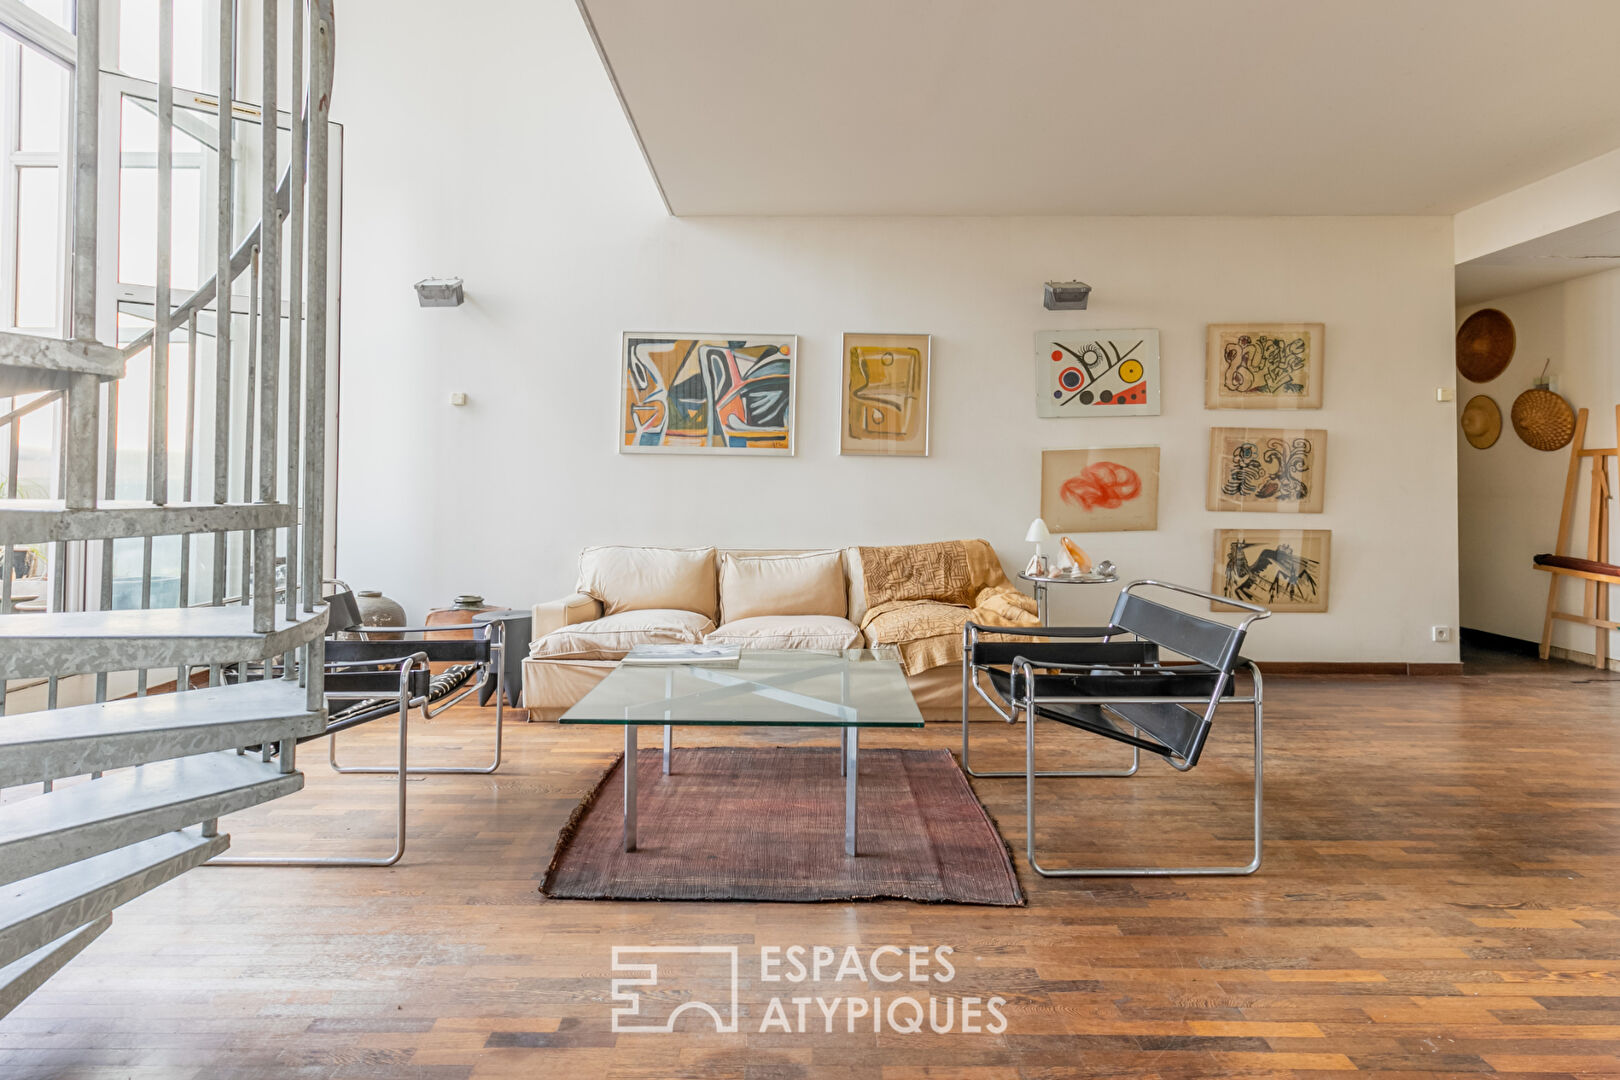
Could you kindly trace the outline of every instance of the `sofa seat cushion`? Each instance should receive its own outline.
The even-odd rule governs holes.
[[[643,644],[693,644],[701,642],[714,627],[712,619],[703,613],[674,609],[642,609],[613,614],[591,621],[568,625],[545,635],[533,643],[529,655],[531,659],[621,660],[632,647]]]
[[[632,610],[673,609],[699,613],[711,619],[719,618],[717,562],[715,548],[666,548],[623,546],[588,547],[581,553],[578,591],[601,601],[608,616]]]
[[[772,649],[793,649],[798,648],[840,650],[860,647],[862,640],[861,630],[845,618],[825,615],[763,615],[729,621],[707,635],[705,641],[709,643],[738,645],[747,648]]]
[[[721,553],[719,569],[719,586],[722,619],[726,624],[762,616],[834,616],[842,619],[848,614],[848,594],[842,552],[833,550],[817,552],[746,555]]]

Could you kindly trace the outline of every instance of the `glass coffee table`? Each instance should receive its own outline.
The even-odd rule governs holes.
[[[562,724],[624,725],[625,744],[624,793],[624,851],[636,850],[637,736],[641,726],[663,726],[663,774],[671,773],[674,726],[836,727],[840,729],[840,769],[845,778],[845,851],[856,855],[859,728],[921,728],[924,722],[905,679],[897,651],[891,647],[872,650],[742,650],[737,665],[665,664],[621,664],[559,719]]]

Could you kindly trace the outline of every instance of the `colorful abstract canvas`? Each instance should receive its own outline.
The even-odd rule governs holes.
[[[843,337],[843,384],[840,453],[901,456],[927,456],[929,445],[930,336],[913,334],[848,334]]]
[[[1160,360],[1157,330],[1097,330],[1093,331],[1042,331],[1036,335],[1037,415],[1062,418],[1160,414]]]
[[[1206,408],[1273,409],[1322,408],[1323,398],[1323,323],[1278,323],[1274,324],[1210,324],[1207,329],[1206,354]]]
[[[1259,605],[1276,612],[1327,612],[1331,531],[1321,530],[1232,529],[1215,531],[1214,594]],[[1215,602],[1211,610],[1233,610],[1230,606]]]
[[[1206,506],[1210,511],[1251,511],[1297,513],[1320,513],[1323,508],[1327,432],[1317,429],[1213,428],[1211,432]]]
[[[620,451],[624,453],[675,453],[789,455],[793,453],[797,336],[728,334],[694,335],[629,332],[623,336]]]
[[[1130,531],[1156,530],[1160,448],[1155,446],[1042,451],[1041,516],[1052,533]]]

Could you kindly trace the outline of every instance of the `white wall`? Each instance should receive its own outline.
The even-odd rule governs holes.
[[[1530,385],[1549,357],[1559,392],[1576,408],[1589,408],[1587,447],[1616,446],[1615,409],[1620,394],[1620,271],[1611,271],[1457,309],[1458,323],[1480,307],[1497,307],[1515,323],[1517,346],[1514,358],[1501,377],[1479,386],[1458,378],[1458,409],[1476,392],[1493,397],[1504,414],[1504,433],[1494,446],[1482,451],[1469,446],[1458,431],[1459,518],[1462,625],[1526,640],[1540,639],[1548,584],[1546,573],[1532,569],[1532,555],[1553,551],[1570,452],[1541,452],[1529,447],[1512,431],[1508,416],[1513,399]],[[1590,655],[1593,645],[1593,630],[1561,623],[1555,627],[1554,645]],[[1575,555],[1586,554],[1587,488],[1584,483],[1577,498],[1571,548]],[[1566,610],[1579,610],[1581,586],[1568,581],[1562,585],[1561,606]],[[1620,651],[1620,642],[1613,642],[1610,653]]]
[[[354,0],[342,6],[334,117],[347,124],[338,572],[357,587],[382,587],[416,614],[465,590],[518,606],[571,589],[576,549],[598,542],[811,546],[986,536],[1010,566],[1025,561],[1024,528],[1037,511],[1040,449],[1158,443],[1164,448],[1159,531],[1081,538],[1083,546],[1134,574],[1209,585],[1215,527],[1273,525],[1276,515],[1206,513],[1203,493],[1209,428],[1280,416],[1202,409],[1205,323],[1249,319],[1325,321],[1328,406],[1290,421],[1330,430],[1327,511],[1297,524],[1334,530],[1331,614],[1278,616],[1256,633],[1253,652],[1269,658],[1450,661],[1456,646],[1431,644],[1429,626],[1457,622],[1454,412],[1435,403],[1435,387],[1452,384],[1452,236],[1450,219],[1001,218],[669,219],[663,210],[590,41],[570,0],[499,4],[503,18],[444,18],[444,6],[419,0]],[[616,455],[619,333],[625,328],[794,332],[801,336],[796,458],[763,460]],[[839,340],[843,330],[927,331],[934,335],[933,457],[893,461],[837,456]],[[1166,381],[1162,417],[1086,421],[1036,420],[1031,336],[1038,327],[1159,328]],[[466,276],[469,303],[456,310],[418,310],[410,283],[438,273]],[[1095,285],[1091,311],[1064,315],[1041,308],[1041,282],[1072,276]],[[1107,612],[1103,591],[1068,589],[1055,603],[1056,618],[1093,618]],[[715,168],[794,168],[793,146],[773,160],[736,161],[714,146]],[[670,77],[701,77],[702,65],[676,64]],[[456,410],[445,399],[459,389],[472,403]]]

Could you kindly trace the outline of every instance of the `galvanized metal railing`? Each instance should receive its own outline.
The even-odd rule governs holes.
[[[174,0],[159,0],[157,26],[155,289],[151,328],[120,347],[126,359],[148,358],[144,500],[153,507],[171,504],[171,462],[179,460],[178,499],[187,504],[200,492],[215,505],[282,503],[297,509],[296,525],[209,530],[209,574],[203,589],[192,587],[193,561],[203,550],[202,533],[179,533],[178,606],[249,604],[254,632],[269,633],[280,618],[295,622],[319,606],[323,564],[329,260],[329,109],[334,41],[332,0],[264,0],[258,5],[259,219],[238,243],[234,217],[247,196],[236,191],[236,103],[253,95],[238,84],[239,41],[255,29],[238,21],[238,0],[220,0],[215,274],[176,304],[172,295],[175,113]],[[117,380],[99,386],[95,375],[75,374],[68,385],[0,414],[7,450],[6,485],[0,501],[18,498],[20,421],[49,407],[62,410],[58,489],[65,508],[92,510],[118,494],[119,420],[136,403],[122,401]],[[102,55],[99,4],[82,3],[75,28],[72,338],[88,342],[97,340],[98,186],[103,146],[98,129]],[[54,543],[49,611],[69,609],[74,575],[97,582],[83,606],[106,611],[128,599],[115,595],[116,537]],[[278,74],[283,53],[277,17],[290,7],[291,35],[285,47],[293,88],[291,153],[282,161],[278,145]],[[211,433],[198,432],[208,381],[199,369],[199,318],[212,307],[214,330]],[[9,541],[0,548],[0,614],[11,614],[19,549]],[[142,533],[138,608],[151,608],[157,535]],[[244,275],[248,291],[245,335],[235,333],[232,299]],[[183,378],[183,420],[171,431],[171,382]],[[182,332],[186,358],[183,375],[171,369],[171,343]],[[95,672],[97,701],[109,695],[109,672]],[[176,688],[190,688],[191,671],[174,670]],[[136,671],[136,693],[148,690],[149,671]],[[50,677],[48,705],[56,705],[57,676]],[[5,712],[5,685],[0,679],[0,716]]]

